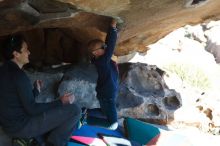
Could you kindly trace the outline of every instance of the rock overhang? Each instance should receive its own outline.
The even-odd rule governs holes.
[[[134,52],[146,52],[149,44],[153,43],[160,39],[173,30],[187,24],[195,24],[215,19],[219,19],[219,11],[220,1],[214,0],[185,0],[181,1],[173,0],[147,0],[149,1],[141,0],[137,1],[133,0],[95,0],[91,1],[81,0],[17,0],[14,1],[4,0],[0,2],[0,8],[1,6],[0,14],[2,18],[0,21],[0,34],[1,36],[14,33],[16,32],[25,31],[37,28],[69,28],[72,30],[81,30],[76,34],[80,34],[80,41],[84,43],[88,42],[90,39],[97,38],[104,39],[111,17],[117,17],[124,21],[124,26],[120,33],[118,44],[115,54],[119,56],[125,55]]]

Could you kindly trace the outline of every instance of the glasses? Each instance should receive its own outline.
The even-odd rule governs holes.
[[[105,50],[107,47],[106,43],[105,45],[104,43],[101,47],[94,50],[92,51],[95,51],[101,49]]]

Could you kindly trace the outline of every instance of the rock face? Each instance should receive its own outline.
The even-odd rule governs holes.
[[[174,120],[174,111],[175,111],[182,106],[182,100],[179,95],[175,90],[170,90],[165,83],[162,76],[163,76],[164,72],[155,66],[150,66],[146,64],[138,63],[126,63],[119,65],[120,75],[120,79],[118,96],[116,102],[117,110],[118,108],[119,117],[131,117],[141,119],[143,120],[161,124],[165,124]],[[92,108],[96,108],[100,106],[96,97],[95,86],[96,88],[97,73],[94,65],[90,64],[80,64],[80,65],[71,67],[71,68],[59,70],[47,72],[37,72],[25,71],[33,84],[35,80],[39,79],[43,81],[43,87],[40,95],[36,97],[36,101],[41,103],[50,102],[67,93],[73,93],[76,99],[75,101],[79,106],[83,107]]]
[[[81,0],[17,0],[9,1],[11,0],[0,1],[0,36],[1,36],[17,32],[31,30],[37,28],[68,28],[76,40],[85,45],[90,40],[96,38],[104,39],[110,19],[110,17],[117,17],[124,21],[124,27],[121,31],[116,52],[116,55],[124,55],[135,51],[144,52],[148,49],[146,46],[156,41],[175,29],[187,24],[194,24],[219,18],[219,11],[220,1],[214,0],[184,0],[180,1],[172,0],[162,0],[164,1],[156,0],[141,0],[137,1],[133,0],[95,0],[91,1]]]
[[[150,66],[146,64],[136,63],[138,64],[124,64],[120,65],[121,78],[119,94],[117,102],[119,113],[120,116],[125,117],[132,117],[148,121],[152,121],[160,123],[168,123],[174,119],[173,115],[174,111],[181,107],[182,102],[180,97],[178,93],[173,90],[168,89],[163,79],[162,78],[163,72],[155,66]]]
[[[29,72],[26,72],[32,83],[32,84],[37,80],[42,80],[43,82],[43,87],[39,96],[37,97],[36,98],[36,102],[43,103],[51,102],[52,101],[59,97],[58,96],[56,93],[57,93],[58,87],[63,76],[63,73],[54,73],[56,74],[48,73],[43,73],[37,72],[33,73]]]
[[[153,121],[160,123],[166,123],[173,120],[173,112],[181,106],[181,100],[178,94],[173,90],[169,90],[164,83],[162,77],[156,69],[156,67],[151,67],[147,65],[143,64],[121,64],[120,67],[121,77],[119,93],[117,100],[117,107],[120,117],[125,117],[127,116],[136,118],[141,119]],[[85,65],[73,68],[72,70],[65,73],[63,78],[59,86],[58,93],[59,95],[63,95],[66,92],[70,92],[74,94],[76,98],[76,102],[82,107],[93,108],[99,107],[98,99],[97,101],[96,97],[96,93],[95,91],[97,75],[96,76],[96,71],[93,65]]]
[[[81,65],[83,66],[74,67],[72,70],[65,73],[63,78],[60,84],[58,89],[58,93],[59,95],[63,95],[65,92],[70,93],[68,92],[73,93],[76,98],[76,103],[77,101],[78,105],[82,107],[93,108],[99,107],[98,100],[97,102],[96,95],[96,91],[95,91],[97,75],[96,76],[96,71],[93,65]]]

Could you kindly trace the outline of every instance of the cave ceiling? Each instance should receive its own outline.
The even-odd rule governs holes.
[[[144,52],[148,49],[146,46],[157,41],[170,32],[178,28],[187,24],[196,24],[212,20],[218,20],[220,16],[220,0],[0,0],[0,36],[2,36],[18,32],[41,28],[70,28],[74,33],[78,35],[78,40],[82,42],[86,42],[94,38],[104,38],[110,22],[112,17],[124,22],[120,32],[117,49],[116,50],[116,55],[124,55],[135,51]]]

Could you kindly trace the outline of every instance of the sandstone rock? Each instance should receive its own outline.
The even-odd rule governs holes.
[[[25,0],[12,0],[14,1],[8,0],[1,0],[0,3],[0,8],[6,8],[4,7],[8,8],[6,7],[12,7],[18,5]]]
[[[128,53],[133,50],[143,51],[147,49],[146,47],[142,47],[140,44],[143,44],[143,46],[150,44],[156,40],[156,37],[162,38],[166,34],[171,31],[170,28],[177,28],[183,25],[187,22],[195,23],[202,20],[197,19],[202,16],[206,15],[204,9],[207,10],[212,8],[212,14],[214,11],[214,3],[206,2],[208,3],[200,2],[194,4],[194,2],[190,0],[182,1],[181,2],[164,0],[163,2],[158,0],[144,1],[129,1],[125,0],[121,1],[115,1],[117,0],[111,1],[107,0],[105,1],[97,0],[90,2],[86,2],[83,0],[78,1],[74,0],[60,0],[60,1],[69,3],[75,5],[79,8],[91,12],[95,12],[96,14],[100,14],[112,16],[118,16],[122,18],[125,22],[125,27],[121,33],[120,44],[116,53],[120,55]],[[117,7],[110,7],[112,6],[116,6],[121,8],[114,9]],[[209,17],[202,17],[203,20]],[[100,3],[103,5],[96,5]],[[194,6],[188,9],[192,5]],[[175,22],[171,21],[175,19]],[[192,13],[195,15],[190,15]],[[111,5],[108,4],[111,3]]]
[[[33,27],[34,24],[38,22],[39,19],[31,14],[25,12],[17,8],[11,8],[7,10],[1,10],[0,15],[1,19],[0,22],[4,25],[0,25],[0,34],[5,35],[5,31],[7,31],[11,33],[13,33],[17,31],[28,30]]]
[[[53,0],[49,0],[45,1],[41,0],[29,0],[28,3],[29,4],[34,8],[40,13],[50,13],[65,12],[69,9],[68,8],[67,4],[58,2]]]
[[[116,17],[122,19],[125,23],[124,27],[120,33],[119,44],[115,53],[120,56],[123,55],[128,54],[134,51],[143,52],[148,51],[146,46],[156,41],[178,27],[188,24],[195,24],[220,17],[219,16],[218,10],[220,3],[219,1],[212,1],[204,0],[200,1],[188,0],[181,1],[169,0],[165,0],[161,1],[157,0],[152,0],[146,1],[142,0],[138,1],[124,0],[95,0],[90,2],[83,0],[59,0],[60,2],[53,0],[25,0],[27,1],[18,0],[14,1],[4,0],[0,2],[1,11],[0,13],[3,19],[0,20],[0,35],[5,35],[17,32],[29,30],[35,28],[68,27],[75,31],[80,29],[81,34],[80,38],[87,41],[95,38],[102,38],[106,32],[110,17]],[[80,18],[83,17],[86,16],[86,20]],[[102,17],[104,19],[94,19]],[[86,41],[82,41],[85,46]],[[91,33],[95,31],[97,33]],[[100,31],[102,35],[100,37]],[[90,17],[92,15],[95,17]]]
[[[119,117],[124,117],[128,116],[141,119],[145,119],[159,121],[163,121],[163,123],[173,120],[173,112],[181,106],[181,100],[178,93],[173,90],[169,90],[163,82],[162,78],[159,72],[156,71],[156,67],[151,67],[145,64],[121,64],[119,67],[120,71],[120,75],[121,79],[119,92],[118,97],[116,102],[118,111],[119,113]],[[96,93],[95,89],[97,76],[96,71],[93,65],[83,65],[72,68],[71,70],[66,72],[59,86],[58,93],[59,95],[63,95],[66,92],[70,92],[74,94],[76,98],[76,103],[82,107],[93,108],[99,107],[98,99],[97,101],[96,97]]]
[[[125,85],[123,85],[123,82],[121,85],[119,94],[117,100],[117,107],[119,110],[127,108],[134,108],[140,106],[141,106],[142,103],[144,103],[144,99],[141,97],[133,94],[130,90],[125,87]]]

